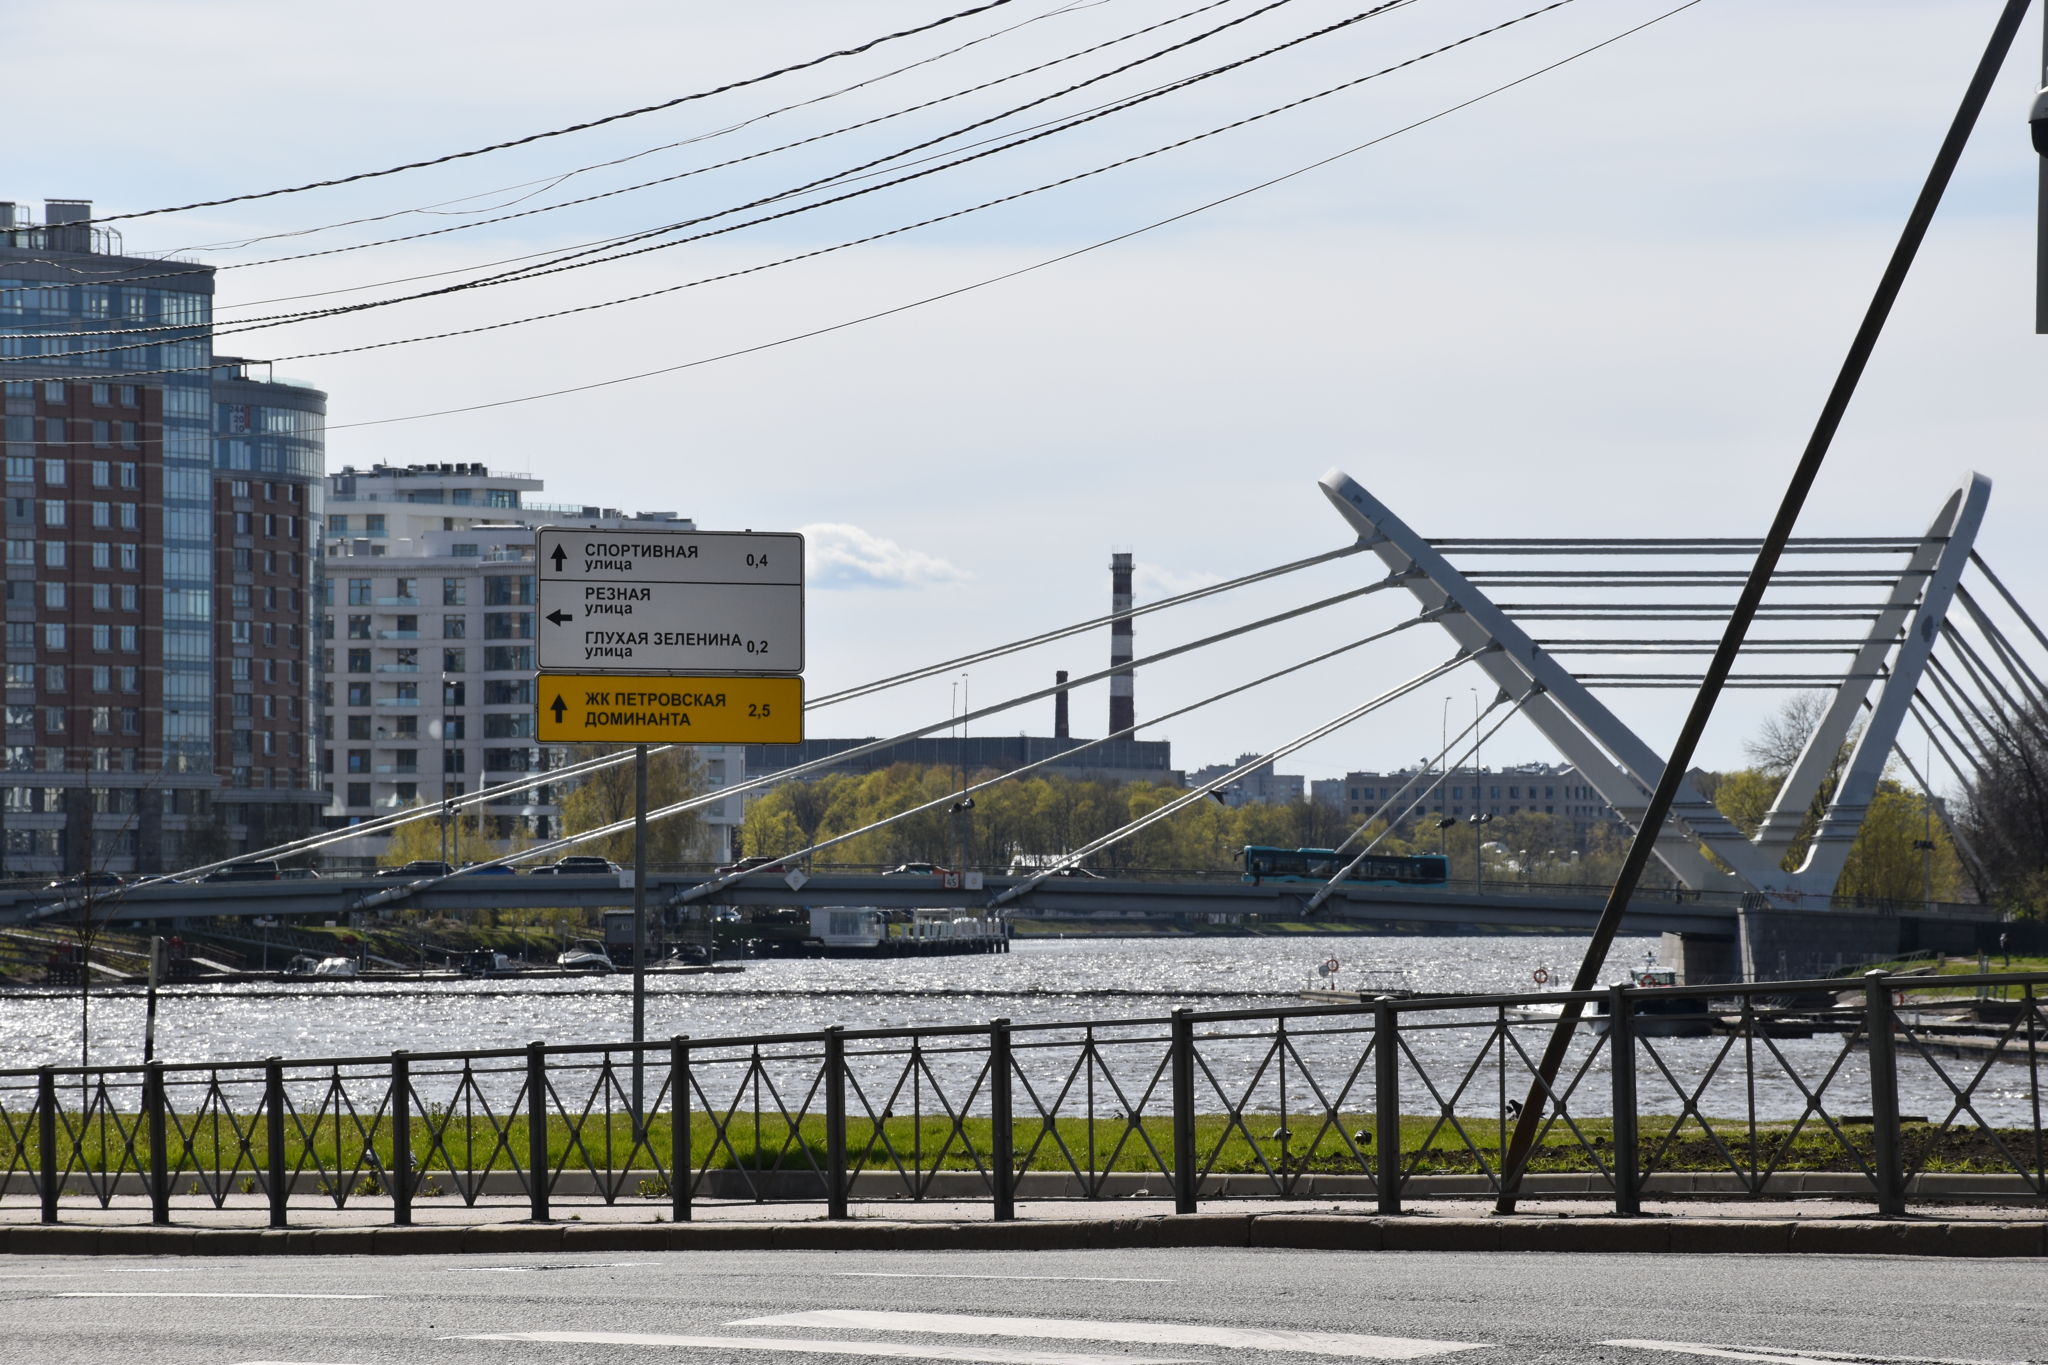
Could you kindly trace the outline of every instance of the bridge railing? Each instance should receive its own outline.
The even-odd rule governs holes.
[[[1214,1200],[1361,1202],[1386,1213],[1425,1199],[1579,1199],[1632,1215],[1651,1199],[1834,1196],[1891,1214],[1945,1198],[2048,1203],[2043,1081],[2048,1065],[2048,973],[1934,977],[1871,973],[1862,979],[1360,1001],[1356,1004],[1176,1011],[1163,1017],[870,1029],[375,1056],[0,1070],[0,1208],[30,1204],[44,1222],[90,1205],[169,1223],[181,1212],[234,1209],[278,1227],[364,1204],[405,1225],[422,1205],[517,1205],[539,1220],[594,1202],[682,1220],[758,1202],[821,1205],[830,1218],[873,1200],[951,1201],[1012,1218],[1020,1201],[1152,1198],[1186,1213]],[[1555,1084],[1537,1086],[1536,1058],[1565,1005],[1586,1011]],[[1519,1109],[1533,1101],[1541,1119],[1533,1154],[1520,1173],[1504,1165]]]

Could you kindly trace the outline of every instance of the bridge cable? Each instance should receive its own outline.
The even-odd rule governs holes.
[[[1447,779],[1449,772],[1439,774],[1435,783],[1419,795],[1403,810],[1345,866],[1311,896],[1306,908],[1312,911],[1321,906],[1359,867],[1408,815]],[[1481,746],[1522,710],[1529,698],[1543,690],[1533,686],[1483,734],[1474,739],[1471,750],[1474,757],[1481,751]],[[1482,714],[1482,718],[1508,699],[1505,691],[1497,693],[1495,699]],[[1479,724],[1480,717],[1475,719],[1472,725],[1467,727],[1467,733]],[[1475,840],[1479,839],[1479,828],[1475,825]],[[1365,826],[1361,826],[1358,832],[1362,833]]]
[[[1321,653],[1175,709],[988,778],[808,846],[771,858],[769,866],[778,866],[800,859],[914,816],[1021,777],[1113,741],[1129,738],[1140,730],[1156,726],[1373,643],[1425,622],[1437,619],[1449,609],[1438,606],[1378,632]],[[705,899],[763,869],[755,868],[719,875],[676,894],[669,903],[679,905]]]
[[[1344,727],[1457,668],[1482,649],[1463,650],[1449,660],[1316,727],[1266,753],[1238,765],[1215,780],[1174,800],[1059,857],[1058,861],[1003,890],[988,903],[988,909],[998,909],[1035,889],[1043,882],[1095,852],[1139,832],[1204,799],[1222,785],[1246,775]]]
[[[1088,674],[956,716],[950,716],[888,738],[873,741],[646,812],[650,822],[702,808],[730,797],[816,772],[961,724],[984,718],[1140,667],[1145,666],[1397,586],[1409,575],[1398,573],[1353,589]],[[540,843],[475,865],[466,871],[505,865],[632,829],[637,821],[626,819]],[[463,873],[449,873],[375,893],[360,908],[386,903]],[[617,762],[633,756],[629,752],[612,757]]]
[[[442,806],[452,810],[493,803],[518,792],[633,760],[631,748],[578,761],[563,767],[450,798],[435,805],[405,810],[350,826],[130,883],[131,888],[188,878],[254,859],[288,857],[368,834],[378,833],[415,821],[439,817]],[[1106,623],[1125,619],[1351,554],[1361,547],[1354,545],[1185,593],[1123,613],[1115,613],[1035,637],[1031,641],[1054,639]],[[1393,585],[1393,578],[1256,622],[1241,629],[1256,629]],[[953,666],[949,663],[903,674],[807,704],[806,709],[856,693],[863,694],[915,681]],[[1228,638],[1236,632],[1225,632],[1174,649],[1145,656],[1120,667],[1138,668]],[[767,776],[778,778],[809,771],[901,741],[887,740]],[[1047,695],[1056,688],[971,714],[970,720]],[[962,718],[957,717],[902,738],[913,738],[943,729]],[[991,658],[1014,651],[1011,647],[998,647],[966,658]],[[1064,684],[1069,689],[1109,675],[1108,670]],[[762,785],[752,781],[740,787],[720,788],[721,797]],[[650,745],[650,755],[666,751],[671,745]]]

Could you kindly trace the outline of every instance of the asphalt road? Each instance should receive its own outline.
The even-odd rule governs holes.
[[[996,1365],[1136,1365],[1140,1362],[1255,1362],[1284,1365],[1341,1360],[1441,1360],[1487,1365],[1596,1361],[1628,1365],[1676,1365],[1723,1360],[2016,1362],[2048,1360],[2048,1261],[1743,1256],[1659,1257],[1213,1250],[1013,1253],[689,1253],[571,1256],[324,1258],[12,1258],[0,1262],[0,1338],[10,1362],[142,1365],[581,1365],[585,1362],[766,1362],[967,1361]]]

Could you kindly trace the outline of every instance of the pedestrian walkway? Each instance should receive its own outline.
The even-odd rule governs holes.
[[[1436,1200],[1399,1216],[1380,1216],[1369,1202],[1206,1201],[1197,1215],[1175,1215],[1164,1199],[1022,1202],[1013,1221],[993,1222],[986,1202],[856,1202],[845,1219],[828,1219],[824,1203],[699,1203],[692,1222],[669,1222],[665,1203],[557,1205],[547,1223],[531,1221],[524,1199],[481,1199],[474,1206],[418,1201],[409,1227],[393,1227],[389,1200],[353,1199],[346,1208],[294,1208],[289,1229],[268,1229],[268,1204],[259,1196],[232,1195],[221,1206],[174,1207],[170,1226],[150,1226],[147,1200],[117,1196],[110,1204],[65,1200],[55,1225],[41,1224],[34,1200],[0,1199],[0,1247],[15,1253],[434,1253],[520,1250],[1090,1248],[1121,1246],[1287,1246],[1358,1250],[1513,1250],[2048,1256],[2048,1219],[2039,1205],[1979,1203],[1926,1208],[1902,1219],[1874,1219],[1866,1202],[1815,1200],[1756,1202],[1648,1201],[1640,1218],[1617,1218],[1598,1201],[1525,1200],[1513,1216],[1495,1216],[1488,1200]]]

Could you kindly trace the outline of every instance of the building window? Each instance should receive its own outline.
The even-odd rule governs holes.
[[[456,615],[443,616],[442,639],[466,639],[466,616]]]
[[[372,580],[365,578],[349,578],[347,605],[372,605]]]
[[[366,682],[352,682],[347,685],[347,705],[351,707],[367,707],[371,705],[370,684]]]
[[[371,638],[371,617],[367,615],[352,615],[347,618],[347,638],[354,639],[367,640]]]
[[[51,651],[64,651],[67,647],[67,626],[63,623],[52,622],[44,624],[44,640],[45,648]]]
[[[381,537],[386,535],[386,517],[382,514],[365,514],[363,518],[363,531],[365,536],[374,537]]]
[[[467,649],[456,648],[442,650],[442,671],[452,673],[466,672]]]
[[[347,672],[365,674],[371,672],[372,651],[368,649],[349,649],[347,653]]]
[[[66,503],[61,500],[46,500],[43,504],[43,525],[53,527],[60,527],[66,524]]]
[[[457,606],[466,605],[466,596],[467,580],[459,577],[443,578],[442,602],[443,606]]]

